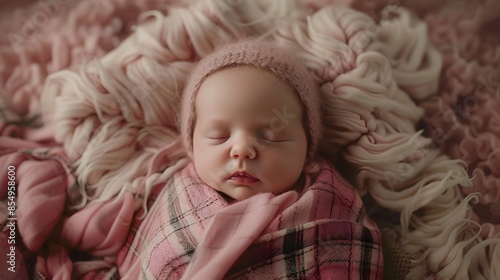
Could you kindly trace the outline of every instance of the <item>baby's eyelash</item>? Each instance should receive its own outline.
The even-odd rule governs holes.
[[[218,136],[214,137],[206,137],[209,139],[216,140],[220,140],[227,139],[230,137],[226,136]]]
[[[285,139],[283,139],[274,134],[274,132],[265,130],[257,131],[256,138],[257,141],[261,141],[267,143],[278,143],[288,141]],[[232,135],[222,134],[210,134],[205,136],[207,140],[208,139],[214,142],[219,143],[223,143],[227,141],[231,136]]]

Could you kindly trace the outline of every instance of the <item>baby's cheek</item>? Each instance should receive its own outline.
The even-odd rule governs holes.
[[[196,170],[199,175],[205,173],[207,168],[208,154],[207,156],[206,150],[201,147],[197,147],[195,146],[193,150],[193,159]]]
[[[211,187],[214,187],[215,178],[216,174],[213,169],[211,169],[209,165],[208,165],[203,162],[199,161],[195,162],[195,168],[198,175],[203,182]]]
[[[300,174],[301,168],[300,166],[302,161],[303,160],[295,156],[294,151],[280,152],[269,153],[262,162],[266,165],[267,173],[275,179],[278,180],[282,180],[286,177],[291,173],[297,173],[297,169]]]
[[[200,149],[194,150],[193,156],[194,158],[194,162],[195,168],[199,176],[204,182],[212,187],[218,182],[218,178],[221,176],[220,167],[217,163],[216,157],[214,153],[213,149],[205,148],[200,147]]]

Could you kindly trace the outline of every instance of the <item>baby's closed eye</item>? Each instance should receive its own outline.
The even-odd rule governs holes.
[[[230,137],[229,133],[228,133],[224,131],[214,130],[216,131],[211,131],[207,133],[206,133],[205,137],[211,140],[221,141],[225,141],[226,140]]]
[[[282,142],[287,141],[286,137],[281,133],[278,133],[274,131],[271,129],[260,129],[258,133],[258,138],[264,140],[264,141],[275,142]]]
[[[248,133],[247,136],[263,142],[270,143],[275,143],[284,142],[289,140],[285,134],[281,132],[276,132],[268,128],[260,129],[253,133]],[[220,144],[225,142],[232,137],[231,132],[224,130],[212,130],[205,132],[204,137],[213,143]]]
[[[207,138],[212,139],[219,139],[228,138],[229,136],[225,134],[219,134],[215,135],[208,135]]]

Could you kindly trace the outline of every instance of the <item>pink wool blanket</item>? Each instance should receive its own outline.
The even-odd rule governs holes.
[[[179,279],[281,279],[285,277],[296,279],[383,279],[383,262],[380,233],[376,225],[367,217],[360,198],[356,191],[329,165],[322,163],[319,173],[306,181],[306,186],[302,192],[290,191],[277,196],[269,193],[258,194],[247,200],[236,202],[229,201],[219,193],[202,182],[197,176],[192,163],[176,174],[154,199],[151,209],[119,254],[118,261],[122,279]]]

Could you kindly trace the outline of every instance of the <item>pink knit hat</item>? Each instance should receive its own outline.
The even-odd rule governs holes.
[[[308,151],[307,158],[313,158],[317,148],[322,129],[318,90],[309,72],[301,62],[290,54],[268,42],[251,39],[246,39],[225,46],[216,51],[199,61],[189,76],[183,93],[180,117],[180,132],[183,138],[183,143],[189,156],[192,158],[192,139],[195,121],[195,101],[198,90],[205,79],[216,72],[229,67],[242,66],[248,66],[263,70],[272,73],[292,87],[300,98],[303,106],[305,119],[304,124],[308,139]]]

